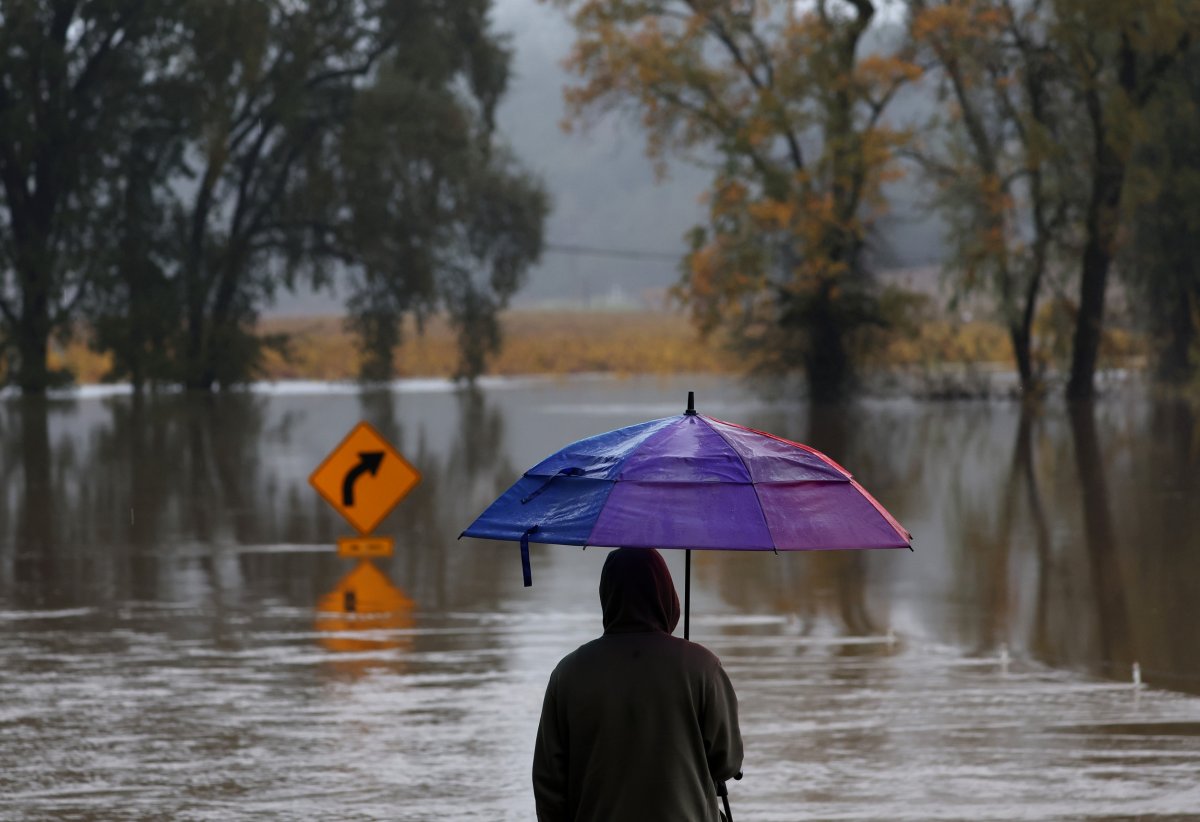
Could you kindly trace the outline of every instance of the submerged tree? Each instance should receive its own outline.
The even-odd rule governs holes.
[[[1007,0],[912,0],[911,31],[916,41],[929,49],[938,67],[937,78],[952,104],[938,114],[946,140],[928,146],[919,159],[940,190],[938,202],[947,226],[948,265],[959,274],[954,285],[964,293],[981,292],[996,300],[998,313],[1008,332],[1022,390],[1036,393],[1041,379],[1033,344],[1033,328],[1039,300],[1056,253],[1062,254],[1063,232],[1072,207],[1064,167],[1067,152],[1056,140],[1065,115],[1060,88],[1056,86],[1057,59],[1035,2],[1019,10]]]
[[[908,134],[885,123],[884,111],[897,90],[920,73],[902,54],[868,51],[868,33],[877,12],[872,0],[819,0],[811,4],[701,0],[552,0],[570,11],[578,35],[568,66],[583,82],[566,93],[573,119],[609,106],[639,113],[651,157],[661,162],[671,154],[705,163],[715,157],[707,225],[694,229],[678,292],[702,331],[728,330],[762,368],[806,371],[812,397],[829,399],[846,391],[851,371],[849,338],[856,327],[880,321],[863,253],[873,217],[883,206],[879,188],[894,172],[894,152]]]
[[[1196,349],[1200,339],[1200,167],[1196,160],[1196,147],[1200,142],[1200,42],[1164,77],[1159,98],[1148,111],[1146,134],[1156,139],[1142,139],[1135,153],[1129,220],[1132,234],[1119,263],[1125,281],[1139,298],[1138,303],[1153,341],[1156,378],[1169,383],[1184,383],[1193,379],[1200,364]]]
[[[98,346],[114,353],[115,375],[206,389],[252,378],[266,339],[255,332],[257,315],[281,287],[324,286],[339,272],[350,282],[348,309],[364,344],[365,376],[387,376],[403,316],[447,308],[454,318],[463,281],[474,284],[481,335],[463,335],[473,347],[540,250],[545,196],[501,149],[493,149],[492,112],[507,82],[508,51],[488,28],[489,0],[450,0],[272,3],[255,0],[197,0],[178,5],[169,69],[144,67],[153,79],[143,100],[127,116],[143,140],[115,165],[119,196],[110,209],[118,238],[102,288],[91,302]],[[484,365],[471,347],[462,372],[474,376]]]
[[[520,285],[526,270],[540,255],[547,200],[540,184],[521,171],[512,155],[494,139],[494,110],[508,84],[509,52],[488,30],[486,1],[449,4],[444,19],[430,15],[405,27],[406,44],[359,95],[340,145],[339,199],[346,203],[349,216],[345,229],[351,293],[348,303],[349,325],[359,336],[364,380],[390,379],[405,317],[414,319],[419,328],[434,311],[445,311],[459,338],[459,377],[477,377],[500,342],[497,313]]]
[[[6,4],[0,14],[0,339],[8,366],[4,376],[29,393],[41,393],[64,376],[52,372],[47,361],[52,337],[69,335],[81,301],[113,243],[110,205],[122,196],[114,173],[129,138],[123,113],[139,101],[145,78],[145,65],[159,39],[170,27],[170,4],[129,0],[32,0]]]
[[[398,22],[390,17],[392,3],[378,2],[350,5],[330,0],[302,4],[262,3],[255,0],[199,0],[189,5],[187,19],[189,39],[180,58],[188,67],[193,95],[187,147],[180,170],[187,184],[177,186],[172,215],[172,277],[181,317],[172,348],[173,379],[193,389],[242,381],[252,375],[260,344],[252,329],[259,310],[282,282],[305,271],[319,281],[324,261],[343,250],[337,241],[339,203],[331,196],[329,158],[348,119],[357,90],[398,40]]]
[[[91,327],[91,346],[109,355],[112,363],[105,380],[128,380],[135,389],[173,379],[173,346],[180,327],[180,303],[170,274],[175,270],[170,219],[177,181],[175,174],[187,144],[186,121],[192,95],[185,77],[160,70],[168,60],[146,61],[153,69],[146,72],[139,97],[121,111],[122,146],[110,168],[112,196],[98,215],[108,223],[110,244],[96,251],[96,272],[82,305],[82,314]],[[177,44],[167,36],[156,47],[160,55],[175,53]]]
[[[361,335],[364,378],[389,377],[393,351],[406,313],[420,318],[441,306],[457,319],[463,282],[478,284],[467,292],[482,299],[464,334],[464,375],[475,376],[484,366],[473,345],[492,334],[496,312],[519,283],[521,274],[540,252],[545,197],[492,142],[492,113],[507,83],[508,54],[488,28],[488,1],[347,4],[331,1],[265,11],[259,3],[231,3],[209,26],[238,26],[238,36],[218,63],[207,57],[197,62],[208,74],[201,87],[212,90],[198,134],[199,186],[181,213],[187,336],[183,344],[186,384],[198,387],[245,378],[259,340],[249,324],[273,289],[303,276],[320,286],[336,264],[348,272],[350,324]],[[201,29],[196,44],[221,38],[223,29]]]
[[[1200,27],[1200,5],[1192,0],[1168,0],[1147,5],[1130,0],[1098,4],[1079,0],[1054,0],[1051,35],[1064,55],[1061,79],[1066,84],[1079,112],[1081,150],[1076,154],[1086,194],[1082,205],[1079,298],[1067,395],[1076,400],[1094,395],[1094,380],[1104,323],[1108,280],[1112,264],[1118,252],[1123,225],[1122,210],[1133,155],[1148,109],[1161,85],[1165,73],[1182,57]]]
[[[1078,284],[1067,395],[1073,398],[1091,397],[1103,333],[1109,273],[1125,235],[1128,185],[1136,146],[1162,137],[1149,132],[1147,115],[1169,69],[1180,58],[1200,23],[1200,6],[1192,0],[1173,0],[1149,5],[1133,2],[1092,3],[1085,0],[910,0],[914,34],[934,52],[955,101],[950,116],[957,140],[941,158],[948,185],[953,245],[968,278],[985,285],[997,299],[1008,326],[1023,384],[1030,385],[1030,335],[1038,292],[1056,255]]]

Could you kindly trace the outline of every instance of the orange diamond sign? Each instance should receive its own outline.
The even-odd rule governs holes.
[[[421,479],[420,473],[368,423],[360,421],[309,477],[310,484],[353,526],[364,536],[369,534],[391,510]]]

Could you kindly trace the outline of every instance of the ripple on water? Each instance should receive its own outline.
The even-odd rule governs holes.
[[[359,635],[392,646],[343,653],[323,647],[309,611],[266,609],[244,630],[223,638],[183,638],[194,611],[141,605],[97,623],[91,610],[10,620],[4,643],[14,661],[0,671],[0,791],[13,818],[100,818],[117,806],[133,818],[312,818],[513,820],[530,818],[529,762],[545,678],[559,657],[594,630],[594,620],[575,614],[450,613],[430,616],[414,629],[369,631]],[[744,780],[730,787],[736,817],[759,820],[1011,820],[1185,814],[1200,808],[1200,698],[1088,679],[1014,659],[1004,666],[913,637],[807,638],[790,633],[786,621],[767,619],[704,628],[738,689],[747,753]]]

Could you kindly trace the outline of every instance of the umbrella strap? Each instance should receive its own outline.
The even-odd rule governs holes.
[[[547,479],[537,488],[520,500],[521,504],[526,504],[538,496],[552,483],[557,479],[564,476],[573,477],[580,476],[584,473],[582,469],[578,467],[573,466],[562,469]]]
[[[538,525],[533,525],[523,533],[520,539],[520,547],[524,587],[531,587],[532,583],[530,559],[529,554],[529,535],[538,531]]]

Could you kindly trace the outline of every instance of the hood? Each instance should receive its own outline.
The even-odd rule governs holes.
[[[603,626],[605,634],[654,631],[673,632],[680,617],[680,604],[666,562],[657,550],[645,548],[621,548],[611,551],[605,561],[600,578],[599,593],[603,611]]]

